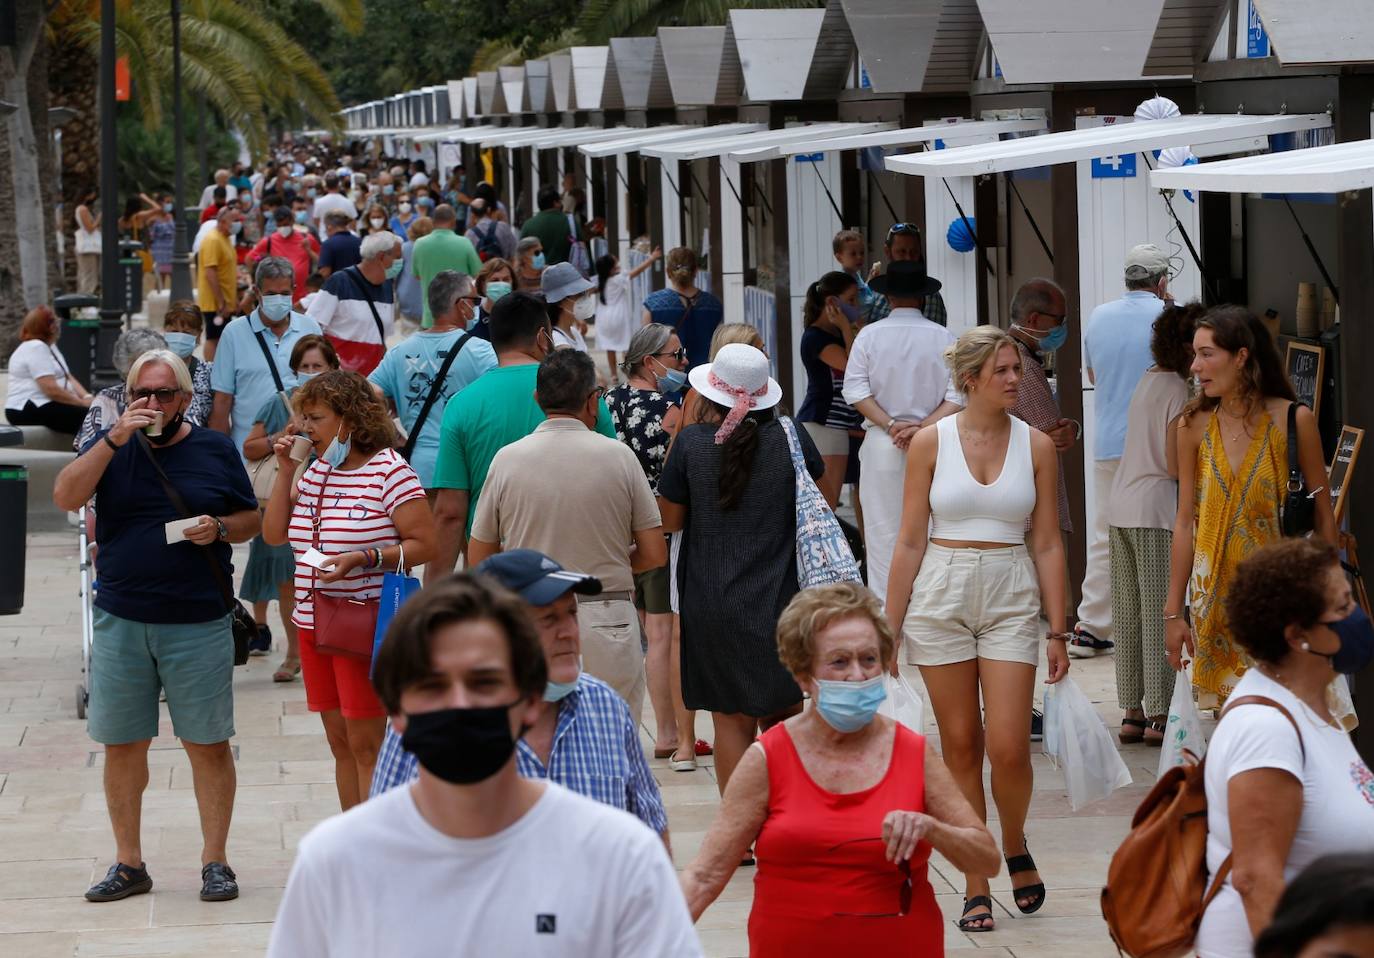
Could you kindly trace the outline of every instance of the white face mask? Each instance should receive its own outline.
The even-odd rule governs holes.
[[[574,317],[578,320],[585,321],[591,319],[595,315],[597,303],[595,296],[591,294],[587,294],[577,300],[574,305]]]
[[[379,218],[374,218],[370,220],[372,228],[376,230],[380,230],[384,228],[386,224],[385,219]]]
[[[290,237],[293,232],[293,227],[289,225],[277,227],[276,231],[278,235],[284,238]]]
[[[401,202],[399,205],[399,209],[400,213],[404,215],[410,213],[411,209],[411,204],[408,202]]]

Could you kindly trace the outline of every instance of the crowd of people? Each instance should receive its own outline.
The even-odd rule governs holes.
[[[161,692],[189,758],[205,837],[201,898],[216,902],[239,894],[226,848],[234,795],[232,680],[236,641],[251,654],[283,653],[273,680],[301,683],[333,756],[340,812],[301,841],[268,954],[533,953],[551,937],[575,955],[697,955],[693,925],[740,867],[757,868],[749,931],[751,955],[831,954],[855,945],[886,954],[941,955],[946,933],[927,868],[933,850],[964,874],[961,931],[990,934],[997,922],[989,881],[1005,865],[1018,912],[1036,913],[1052,894],[1028,847],[1037,669],[1055,686],[1077,658],[1114,653],[1122,742],[1162,745],[1176,671],[1190,665],[1199,706],[1225,709],[1206,767],[1209,872],[1223,876],[1196,938],[1199,955],[1286,954],[1287,941],[1343,933],[1358,911],[1319,908],[1299,871],[1331,872],[1330,852],[1374,854],[1374,777],[1351,746],[1348,677],[1374,659],[1374,633],[1341,568],[1316,419],[1295,398],[1267,328],[1244,307],[1174,303],[1165,254],[1145,244],[1127,254],[1121,298],[1097,307],[1084,325],[1084,365],[1095,386],[1094,516],[1086,579],[1070,581],[1064,456],[1083,436],[1052,390],[1053,354],[1075,331],[1063,289],[1037,278],[1017,290],[1005,322],[954,334],[915,226],[897,223],[884,238],[885,269],[864,272],[865,237],[849,229],[833,237],[836,266],[807,289],[798,351],[807,386],[794,418],[758,334],[696,285],[699,259],[684,247],[663,256],[667,286],[634,303],[628,271],[613,257],[589,258],[576,188],[540,190],[535,215],[516,225],[489,185],[456,173],[441,187],[422,163],[341,156],[317,163],[302,149],[208,186],[197,250],[197,301],[172,303],[163,331],[128,330],[115,348],[123,383],[93,395],[67,371],[51,310],[34,311],[11,363],[7,416],[76,435],[77,458],[59,475],[53,499],[68,511],[93,503],[98,554],[89,732],[102,746],[116,861],[85,897],[107,902],[151,889],[139,822]],[[648,698],[654,758],[685,774],[713,752],[720,812],[678,880],[662,795],[639,738]],[[865,576],[803,588],[801,496],[835,510],[849,488]],[[902,659],[919,670],[940,743],[878,712]],[[239,607],[230,587],[233,543],[249,543]],[[1284,504],[1297,487],[1312,506],[1303,522]],[[711,713],[712,742],[697,739],[696,712]],[[988,829],[987,759],[998,835]],[[278,601],[282,642],[266,619]]]

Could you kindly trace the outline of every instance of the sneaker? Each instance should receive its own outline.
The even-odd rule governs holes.
[[[93,902],[107,902],[120,900],[131,896],[150,892],[153,886],[152,880],[146,869],[146,863],[136,867],[117,862],[109,868],[104,879],[91,887],[85,894],[86,899]]]
[[[1114,642],[1099,638],[1087,630],[1080,628],[1075,628],[1073,635],[1066,644],[1068,653],[1072,658],[1089,658],[1101,654],[1110,654],[1114,649]]]
[[[1039,742],[1043,741],[1043,715],[1041,711],[1033,708],[1032,711],[1031,724],[1030,741],[1035,742]]]
[[[272,646],[272,634],[269,626],[261,623],[258,627],[258,633],[256,637],[249,640],[248,648],[250,656],[265,656],[270,653]]]

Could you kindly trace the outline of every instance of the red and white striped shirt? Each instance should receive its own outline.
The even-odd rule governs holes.
[[[315,570],[299,560],[314,543],[314,520],[319,509],[319,550],[327,555],[398,545],[400,538],[390,515],[405,502],[426,497],[415,470],[394,450],[389,448],[377,452],[366,464],[354,470],[331,469],[321,460],[314,461],[299,480],[299,495],[288,526],[288,539],[296,555],[294,623],[300,628],[313,629],[313,588],[317,585]],[[354,568],[341,581],[319,586],[324,593],[360,599],[379,597],[385,569]]]

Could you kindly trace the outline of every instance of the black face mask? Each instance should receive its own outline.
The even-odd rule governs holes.
[[[1348,675],[1354,675],[1364,670],[1374,659],[1374,626],[1361,607],[1356,605],[1351,614],[1344,619],[1323,624],[1336,634],[1340,641],[1340,646],[1335,653],[1326,656],[1336,672]]]
[[[160,446],[166,444],[175,438],[184,420],[183,412],[179,412],[165,423],[161,432],[156,436],[147,436],[149,442]]]
[[[509,728],[509,710],[519,702],[506,706],[475,708],[453,708],[407,715],[407,726],[402,738],[404,748],[415,755],[421,766],[437,777],[451,784],[465,785],[480,782],[496,774],[507,762],[516,748],[516,740]]]

